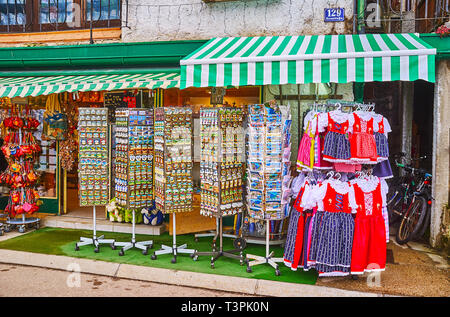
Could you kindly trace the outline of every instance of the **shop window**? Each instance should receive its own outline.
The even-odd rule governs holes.
[[[120,26],[121,20],[121,0],[0,0],[0,32],[36,32],[53,31],[73,29],[85,29],[89,28],[92,20],[92,27],[116,27]]]

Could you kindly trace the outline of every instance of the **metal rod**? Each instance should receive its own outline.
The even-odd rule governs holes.
[[[270,225],[270,221],[268,218],[266,221],[266,258],[270,257],[269,256],[269,237]]]
[[[173,212],[173,247],[175,250],[176,246],[176,219],[175,212]]]
[[[90,3],[91,6],[90,11],[90,44],[93,44],[94,43],[93,38],[93,29],[92,31],[93,25],[92,26],[93,20],[93,0],[91,0]]]
[[[96,207],[94,204],[93,209],[93,238],[95,241],[96,237]]]

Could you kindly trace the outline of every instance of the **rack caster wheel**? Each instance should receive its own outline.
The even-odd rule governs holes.
[[[214,269],[215,268],[215,264],[212,262],[211,264],[211,268]]]
[[[193,261],[197,261],[198,260],[198,256],[197,255],[193,257]]]
[[[157,257],[154,253],[151,257],[152,260],[156,260],[157,258]]]
[[[143,256],[144,255],[147,255],[148,253],[148,249],[146,249],[142,251]]]
[[[275,271],[275,275],[278,276],[280,276],[281,273],[280,273],[279,269],[276,269]]]
[[[123,256],[124,255],[124,251],[122,250],[119,251],[119,256]]]
[[[246,270],[247,272],[248,273],[252,273],[252,269],[249,267],[248,266]]]
[[[171,259],[171,262],[172,264],[176,263],[176,258],[175,257]]]
[[[112,250],[116,250],[116,247],[113,242],[111,245],[111,248]]]
[[[75,251],[79,251],[79,247],[76,243],[75,250]]]
[[[99,253],[99,247],[96,247],[94,250],[95,253]]]

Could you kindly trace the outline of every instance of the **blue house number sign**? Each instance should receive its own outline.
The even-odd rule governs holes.
[[[344,8],[325,8],[324,11],[324,21],[327,22],[340,22],[344,21],[345,14],[344,13]]]

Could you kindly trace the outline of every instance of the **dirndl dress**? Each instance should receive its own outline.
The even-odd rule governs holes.
[[[332,162],[347,162],[351,157],[350,144],[348,136],[349,123],[348,120],[341,123],[334,121],[330,113],[327,113],[328,119],[327,131],[324,142],[323,155],[323,159]]]
[[[393,176],[393,174],[389,160],[383,160],[375,165],[373,169],[372,174],[377,177],[386,179],[394,177]]]
[[[308,265],[313,266],[318,272],[320,276],[344,276],[350,274],[351,257],[354,229],[354,223],[352,211],[355,206],[350,201],[350,192],[352,189],[348,183],[341,183],[336,190],[329,182],[322,185],[322,190],[326,190],[325,195],[316,214],[313,224],[310,250],[309,251]]]
[[[311,121],[309,121],[306,129],[301,139],[298,151],[297,164],[297,170],[301,170],[304,169],[308,170],[312,170],[314,162],[314,141],[315,143],[314,134],[312,131],[312,126]]]
[[[304,208],[302,206],[302,200],[308,195],[308,191],[309,187],[308,181],[305,181],[298,194],[290,213],[289,223],[288,228],[284,250],[283,261],[285,265],[296,271],[302,254],[303,246],[304,226],[306,217]],[[306,191],[307,195],[304,195]]]
[[[376,145],[378,160],[380,161],[388,159],[389,155],[389,152],[388,139],[386,135],[385,127],[384,122],[384,118],[382,118],[378,123],[378,131],[374,132],[375,142],[376,140]]]
[[[353,244],[352,250],[351,269],[351,274],[363,274],[364,272],[379,271],[384,271],[386,263],[386,234],[385,221],[382,214],[383,201],[382,197],[381,184],[377,178],[373,178],[373,182],[363,179],[358,180],[353,184],[355,195],[355,199],[358,206],[355,221]]]
[[[352,132],[350,140],[351,148],[351,160],[356,163],[369,164],[376,164],[378,160],[376,143],[374,135],[374,127],[373,129],[374,118],[372,117],[368,120],[363,120],[357,113],[353,113],[354,118],[354,122],[352,128]]]

